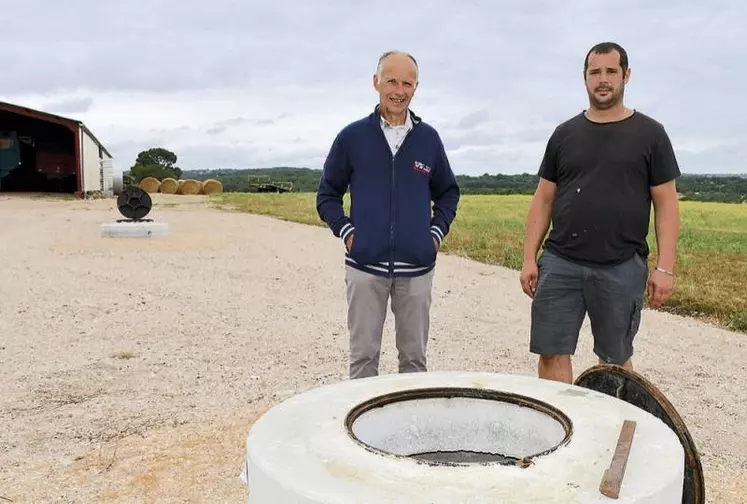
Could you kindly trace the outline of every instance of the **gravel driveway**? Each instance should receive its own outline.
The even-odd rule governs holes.
[[[238,477],[243,459],[245,436],[254,418],[277,401],[309,388],[346,378],[347,339],[341,243],[325,228],[300,225],[259,216],[218,211],[205,205],[204,197],[155,195],[151,217],[170,226],[168,238],[118,241],[99,237],[99,225],[119,218],[114,200],[66,201],[0,195],[0,455],[0,502],[208,502],[246,502],[246,490]],[[688,319],[646,311],[637,343],[636,368],[660,387],[683,416],[699,448],[706,475],[708,503],[746,502],[747,482],[747,337]],[[442,254],[436,273],[429,362],[431,369],[474,370],[534,375],[537,363],[527,349],[529,301],[519,287],[517,272]],[[595,363],[587,321],[575,365],[576,374]],[[396,370],[391,315],[387,324],[382,359],[383,373]]]

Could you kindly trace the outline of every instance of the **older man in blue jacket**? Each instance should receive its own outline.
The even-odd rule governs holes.
[[[410,54],[393,50],[380,57],[373,83],[379,95],[379,103],[371,114],[347,125],[336,136],[325,163],[317,194],[317,212],[336,237],[341,238],[346,250],[345,254],[350,348],[349,377],[353,379],[378,375],[381,341],[389,297],[394,316],[400,373],[427,371],[426,352],[429,330],[432,282],[437,253],[456,215],[460,192],[438,132],[408,108],[418,84],[418,64]],[[344,215],[343,196],[349,188],[351,200],[350,216]]]

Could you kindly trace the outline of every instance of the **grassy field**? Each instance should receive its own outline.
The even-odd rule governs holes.
[[[681,228],[676,271],[675,291],[664,310],[709,321],[734,330],[747,333],[747,205],[692,202],[681,202]],[[497,264],[519,270],[522,263],[525,218],[530,200],[529,196],[466,195],[462,197],[458,215],[441,251],[492,264]],[[218,206],[314,225],[322,225],[315,211],[315,197],[314,193],[266,194],[225,193],[214,197]],[[649,241],[652,251],[650,264],[654,265],[656,248],[652,214],[652,221]]]

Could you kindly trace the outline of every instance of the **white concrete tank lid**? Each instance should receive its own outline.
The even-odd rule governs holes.
[[[250,504],[372,503],[445,504],[470,503],[599,503],[612,501],[598,491],[605,470],[609,467],[624,420],[634,420],[637,424],[618,503],[681,504],[685,454],[676,434],[658,418],[626,402],[592,390],[527,376],[464,372],[433,372],[384,375],[375,378],[345,381],[307,391],[278,404],[257,420],[247,436],[246,478]],[[466,396],[453,396],[456,388],[467,392]]]

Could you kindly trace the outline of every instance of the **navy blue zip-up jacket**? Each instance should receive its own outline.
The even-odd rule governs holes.
[[[316,205],[319,216],[343,242],[352,234],[353,240],[351,250],[346,252],[345,259],[348,265],[376,275],[394,277],[423,275],[435,267],[436,253],[433,238],[440,244],[447,235],[456,214],[460,191],[446,155],[443,144],[436,130],[410,111],[413,125],[394,157],[380,126],[379,105],[371,114],[348,125],[337,134],[325,163],[317,193]],[[350,188],[350,216],[345,215],[342,197]]]

